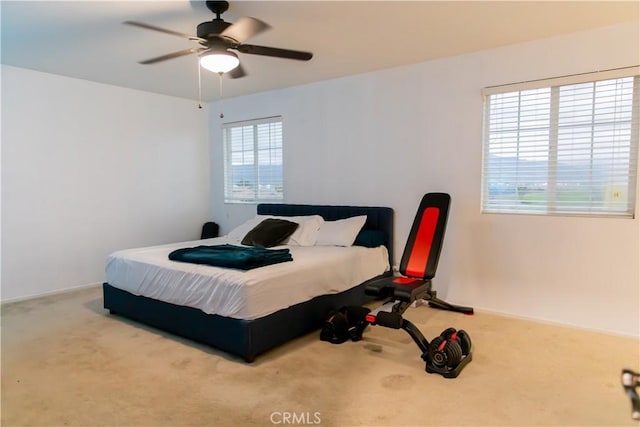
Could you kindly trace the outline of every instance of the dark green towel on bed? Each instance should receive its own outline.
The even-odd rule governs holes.
[[[247,270],[269,265],[293,260],[291,255],[289,249],[267,249],[259,247],[246,247],[227,244],[222,245],[204,246],[205,245],[189,248],[184,248],[173,251],[169,255],[169,259],[176,261]]]

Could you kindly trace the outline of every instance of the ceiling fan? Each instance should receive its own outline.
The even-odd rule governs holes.
[[[151,64],[196,53],[200,56],[200,63],[204,68],[220,74],[227,73],[232,78],[240,78],[247,74],[239,63],[239,59],[234,50],[242,53],[305,61],[311,60],[313,53],[308,52],[247,44],[243,42],[270,28],[268,24],[258,19],[250,17],[242,17],[232,24],[223,20],[220,15],[228,10],[229,5],[228,1],[206,1],[206,7],[216,15],[215,19],[201,23],[197,27],[196,36],[178,32],[135,21],[124,21],[125,24],[161,32],[195,41],[201,46],[186,49],[142,61],[141,64]]]

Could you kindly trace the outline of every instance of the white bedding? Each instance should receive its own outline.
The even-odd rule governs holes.
[[[259,318],[320,295],[339,293],[389,270],[388,255],[385,247],[369,248],[357,246],[347,247],[325,246],[283,246],[291,251],[293,261],[271,265],[246,271],[230,269],[172,261],[168,259],[168,254],[175,249],[203,245],[238,243],[225,237],[165,245],[118,251],[108,257],[106,265],[106,280],[110,285],[135,294],[175,304],[197,308],[206,313],[247,320]]]

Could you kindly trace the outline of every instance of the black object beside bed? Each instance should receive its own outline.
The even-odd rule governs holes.
[[[104,307],[112,314],[120,315],[183,337],[198,341],[242,358],[248,362],[252,361],[260,354],[300,336],[319,328],[330,310],[346,305],[361,305],[372,299],[363,293],[367,282],[337,294],[320,295],[308,301],[300,303],[258,319],[246,320],[207,314],[198,309],[172,304],[142,296],[138,296],[112,286],[107,283],[103,283]],[[367,215],[367,219],[359,237],[363,237],[370,231],[382,231],[386,237],[386,244],[389,254],[389,263],[393,266],[393,209],[386,207],[372,207],[284,204],[258,204],[257,213],[261,215],[294,216],[319,215],[328,221],[337,220],[360,215]]]

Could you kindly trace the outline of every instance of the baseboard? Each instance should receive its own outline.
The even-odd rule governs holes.
[[[474,307],[476,312],[497,315],[503,317],[528,321],[536,323],[559,327],[563,327],[577,330],[622,337],[640,339],[640,336],[629,333],[589,327],[541,318],[530,316],[517,315],[512,313],[495,310]]]
[[[35,294],[0,300],[0,304],[4,305],[5,304],[23,301],[44,297],[49,296],[68,293],[85,289],[102,286],[102,282],[98,282],[74,287],[67,288]]]

